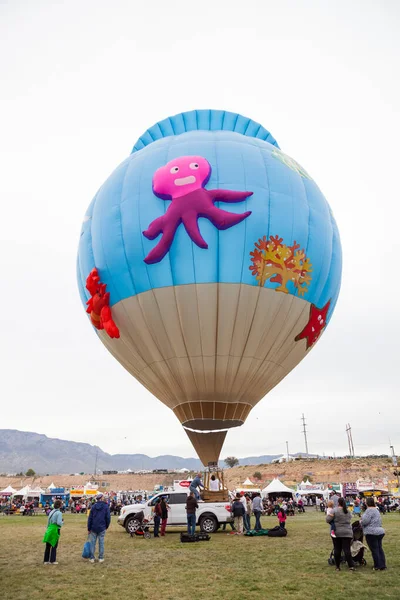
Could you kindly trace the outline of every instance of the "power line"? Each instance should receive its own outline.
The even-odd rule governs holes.
[[[308,446],[307,437],[306,424],[305,420],[304,413],[302,415],[302,419],[301,419],[303,423],[303,432],[305,440],[305,445],[307,458],[308,456]]]

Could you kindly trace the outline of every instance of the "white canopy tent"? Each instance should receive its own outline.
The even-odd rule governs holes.
[[[313,484],[307,477],[307,480],[302,482],[298,484],[296,494],[297,496],[310,495],[314,495],[323,496],[325,495],[323,487],[321,484]],[[330,491],[332,491],[328,489],[328,496]]]
[[[47,489],[50,490],[54,489],[58,486],[54,486],[56,485],[52,482],[48,487]]]
[[[274,494],[274,495],[282,493],[294,495],[295,491],[284,484],[277,478],[274,478],[261,492],[263,497],[264,497],[270,494]]]
[[[243,483],[242,486],[238,487],[235,489],[235,493],[244,493],[248,492],[255,493],[261,493],[261,489],[254,484],[248,477]]]
[[[254,487],[254,485],[252,481],[248,478],[243,482],[242,487],[251,486],[249,487]]]
[[[5,495],[9,496],[15,494],[16,490],[10,485],[3,489],[5,490],[0,491],[0,495]]]
[[[328,497],[332,490],[324,490],[320,488],[313,487],[306,490],[298,489],[296,493],[298,495],[302,495],[300,496],[307,495],[317,495],[324,496],[327,495]],[[327,492],[327,494],[324,493]]]
[[[15,492],[14,496],[20,496],[24,498],[39,498],[41,494],[45,493],[43,492],[45,491],[40,488],[32,488],[28,485],[16,492]]]

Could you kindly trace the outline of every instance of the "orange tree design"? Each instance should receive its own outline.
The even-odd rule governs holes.
[[[250,253],[252,264],[249,268],[258,281],[258,285],[263,287],[267,280],[281,285],[275,289],[280,292],[289,293],[287,285],[291,280],[301,297],[308,291],[308,286],[311,281],[312,264],[306,256],[304,250],[299,250],[300,246],[294,241],[293,245],[289,246],[282,243],[284,239],[277,236],[272,236],[267,240],[266,236],[262,236],[255,245],[254,251]]]

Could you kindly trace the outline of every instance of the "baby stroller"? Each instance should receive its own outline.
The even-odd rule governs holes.
[[[145,512],[141,511],[135,515],[135,517],[139,522],[139,524],[135,531],[130,534],[132,538],[134,535],[140,537],[147,539],[151,538],[149,523],[148,519],[144,519],[144,513]]]
[[[364,552],[366,548],[363,542],[363,532],[362,527],[359,521],[355,521],[352,525],[353,532],[353,536],[350,549],[353,561],[355,564],[355,566],[366,566],[367,562],[364,557]],[[334,556],[334,552],[333,549],[328,560],[328,565],[335,565]],[[341,558],[341,563],[345,563],[346,561],[344,553],[342,553]]]

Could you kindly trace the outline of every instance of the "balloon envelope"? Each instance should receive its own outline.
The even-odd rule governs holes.
[[[282,152],[269,132],[252,120],[225,111],[194,111],[174,116],[151,127],[137,142],[131,154],[109,177],[94,197],[85,216],[78,251],[78,282],[81,296],[102,343],[132,375],[174,412],[188,434],[204,464],[218,459],[227,429],[243,424],[252,408],[301,361],[323,332],[332,314],[339,293],[341,274],[341,248],[337,227],[328,204],[310,175],[294,160]],[[95,268],[99,279],[87,289],[87,277]]]

